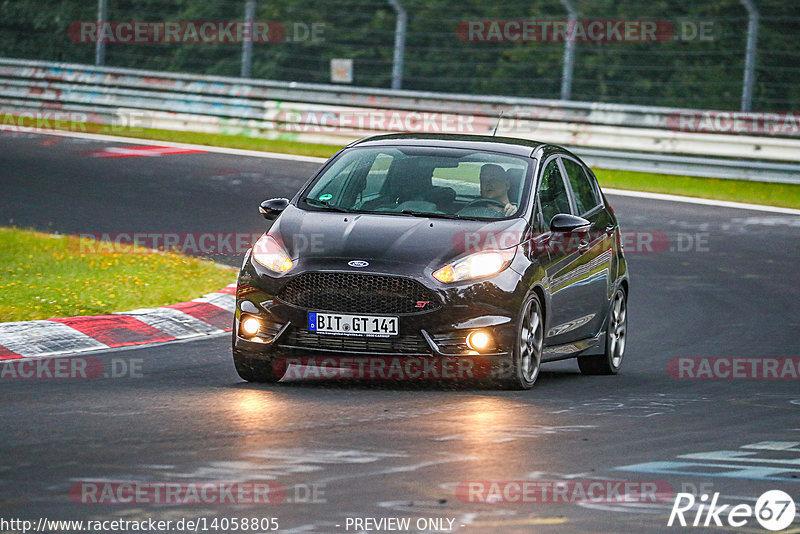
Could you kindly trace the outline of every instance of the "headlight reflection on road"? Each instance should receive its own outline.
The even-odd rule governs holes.
[[[527,407],[512,399],[487,396],[477,396],[460,402],[460,417],[450,419],[446,435],[437,438],[440,450],[455,454],[467,454],[472,460],[454,464],[453,479],[459,482],[487,480],[513,480],[520,476],[517,459],[520,450],[533,450],[534,440],[549,432],[552,422],[547,416],[536,415],[536,408]]]
[[[270,427],[275,428],[281,426],[281,421],[277,420],[284,418],[288,408],[285,401],[278,392],[258,389],[243,389],[233,392],[233,398],[228,398],[223,401],[227,403],[231,410],[231,421],[241,430],[250,430],[254,431]]]
[[[491,397],[478,397],[465,403],[464,408],[466,415],[466,420],[464,425],[465,439],[472,441],[477,441],[487,445],[508,440],[503,438],[509,428],[514,428],[522,421],[517,421],[513,402],[503,399]]]
[[[530,420],[530,415],[523,412],[513,400],[488,396],[478,396],[466,399],[459,403],[458,417],[448,419],[444,434],[437,438],[439,450],[451,454],[468,455],[472,460],[453,464],[453,479],[459,482],[473,480],[487,480],[505,477],[512,477],[509,459],[514,457],[520,444],[516,442],[516,434],[520,427],[524,427],[526,420]]]

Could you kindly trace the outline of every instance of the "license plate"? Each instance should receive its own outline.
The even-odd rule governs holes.
[[[398,336],[398,318],[390,316],[376,316],[352,315],[311,312],[308,315],[308,329],[319,334],[334,334],[360,336],[383,337]]]

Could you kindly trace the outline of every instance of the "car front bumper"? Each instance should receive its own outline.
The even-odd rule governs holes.
[[[332,269],[333,264],[341,265],[341,261],[319,264],[312,268],[294,269],[286,275],[274,276],[247,256],[241,270],[237,286],[235,317],[233,328],[233,348],[257,359],[269,359],[282,356],[320,356],[329,355],[439,357],[475,356],[500,357],[511,355],[516,338],[516,316],[525,292],[520,275],[509,268],[490,278],[465,283],[441,284],[432,278],[411,274],[401,266],[386,266],[374,271]],[[380,313],[336,309],[336,303],[328,305],[329,309],[310,308],[284,301],[285,289],[292,280],[311,272],[324,272],[363,277],[393,277],[411,279],[419,283],[429,292],[431,310],[407,313],[394,313],[385,310]],[[308,330],[308,312],[327,312],[366,315],[398,316],[399,334],[390,338],[320,334]],[[480,351],[470,348],[466,341],[467,335],[476,330],[488,333],[493,343]],[[248,335],[241,330],[241,321],[246,317],[256,317],[262,325],[257,335]]]

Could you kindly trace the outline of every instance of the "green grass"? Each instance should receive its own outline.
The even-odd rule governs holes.
[[[85,132],[150,140],[163,141],[221,147],[282,153],[327,158],[336,153],[341,147],[322,144],[304,143],[293,140],[298,135],[290,133],[280,134],[281,138],[277,139],[268,139],[243,135],[215,134],[145,128],[115,127],[90,123],[64,122],[65,130],[76,132]]]
[[[671,194],[703,198],[760,204],[792,208],[800,208],[800,185],[757,182],[738,180],[692,177],[612,170],[593,169],[602,187]]]
[[[742,180],[719,179],[600,169],[594,170],[602,186],[621,189],[672,194],[712,199],[796,208],[800,208],[800,185],[757,182]],[[327,158],[335,153],[340,147],[292,141],[293,134],[287,133],[283,139],[263,139],[239,135],[212,134],[137,128],[111,128],[97,126],[88,129],[100,133],[155,140],[294,154]],[[85,125],[78,125],[69,127],[74,131],[83,131]]]
[[[147,307],[155,307],[185,301],[219,289],[235,281],[235,272],[210,262],[170,252],[153,252],[143,248],[120,247],[114,252],[92,252],[104,250],[88,239],[71,236],[52,235],[14,228],[0,228],[0,322],[28,320],[83,315],[96,315]]]
[[[320,144],[302,143],[290,140],[278,139],[264,139],[237,135],[213,134],[149,129],[137,129],[129,132],[123,131],[119,134],[129,137],[212,146],[283,153],[328,158],[338,151],[341,147]]]

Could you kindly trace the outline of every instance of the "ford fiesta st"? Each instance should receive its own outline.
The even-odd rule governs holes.
[[[627,334],[626,305],[630,281],[617,221],[591,170],[576,156],[560,147],[520,139],[474,136],[432,135],[384,135],[353,142],[333,156],[292,199],[278,198],[264,201],[259,210],[273,224],[246,255],[239,275],[233,331],[233,361],[240,376],[247,381],[266,382],[282,379],[287,367],[279,363],[293,356],[438,359],[478,358],[491,363],[491,378],[510,388],[528,389],[535,383],[542,363],[574,357],[585,374],[617,374],[623,360]]]

